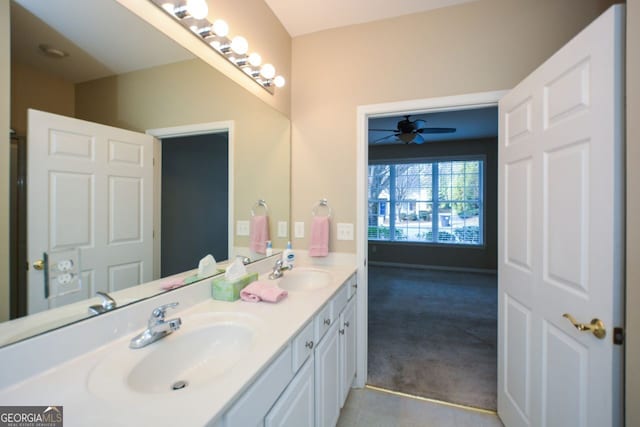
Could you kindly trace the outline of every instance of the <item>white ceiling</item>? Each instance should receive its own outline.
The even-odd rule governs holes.
[[[265,0],[289,33],[293,37],[328,29],[385,19],[459,4],[478,0]]]
[[[193,58],[191,54],[165,35],[158,31],[113,0],[13,0],[11,7],[12,55],[19,61],[48,71],[74,83],[81,82]],[[62,59],[56,59],[45,56],[38,49],[38,44],[48,44],[68,52],[69,56]]]

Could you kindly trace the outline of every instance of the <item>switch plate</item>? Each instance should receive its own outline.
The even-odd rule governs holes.
[[[337,240],[354,240],[354,227],[353,223],[337,223]]]
[[[305,227],[304,222],[295,222],[295,228],[294,232],[295,234],[295,238],[304,238],[305,232]]]
[[[250,226],[249,221],[245,220],[238,220],[236,223],[236,235],[239,236],[249,236],[250,232]]]
[[[288,236],[287,221],[278,221],[278,237],[282,238],[286,238]]]

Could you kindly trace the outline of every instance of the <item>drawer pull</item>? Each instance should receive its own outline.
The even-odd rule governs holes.
[[[330,319],[324,319],[324,324],[326,325],[330,325],[331,321]]]
[[[305,347],[309,348],[307,349],[312,349],[314,345],[314,342],[312,341],[308,341],[305,343]]]
[[[344,329],[339,329],[339,333],[342,335],[344,335],[345,331]]]
[[[353,288],[357,288],[357,284],[353,284],[352,286]]]
[[[349,327],[350,325],[348,321],[345,321],[344,324],[344,326]]]

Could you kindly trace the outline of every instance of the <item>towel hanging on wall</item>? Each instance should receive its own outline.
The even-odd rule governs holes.
[[[322,199],[316,207],[312,211],[313,218],[312,216],[311,228],[309,252],[309,256],[314,257],[326,257],[329,252],[329,243],[330,219],[332,212],[331,208],[328,205],[327,199]],[[328,214],[324,215],[320,215],[321,208],[326,208]]]
[[[261,254],[266,254],[267,241],[270,240],[269,231],[269,219],[268,215],[269,211],[268,206],[264,200],[260,199],[254,206],[251,211],[250,232],[250,251]],[[260,215],[256,213],[259,208],[263,208],[264,214]]]

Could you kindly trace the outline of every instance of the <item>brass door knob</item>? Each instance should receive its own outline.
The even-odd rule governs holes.
[[[45,261],[41,259],[38,260],[33,263],[34,270],[35,269],[40,271],[45,269]]]
[[[604,323],[599,319],[596,318],[592,319],[590,324],[579,323],[571,314],[565,313],[563,317],[567,318],[573,325],[576,329],[582,332],[591,332],[595,336],[600,339],[604,339],[606,335],[606,331]]]

